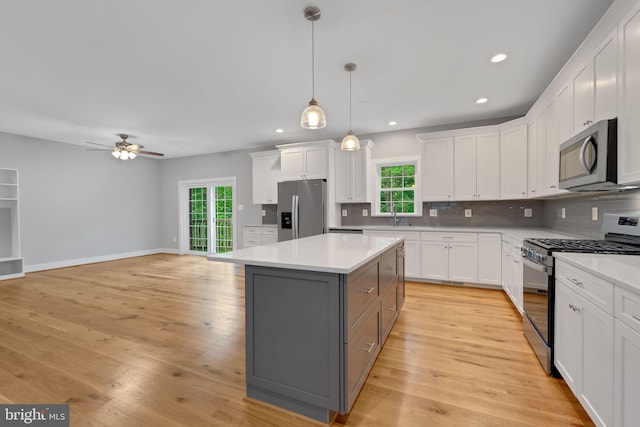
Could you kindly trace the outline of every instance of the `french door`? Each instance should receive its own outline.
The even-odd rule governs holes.
[[[181,230],[180,253],[195,254],[223,253],[233,250],[235,240],[235,177],[229,178],[201,181],[180,181],[181,215]]]

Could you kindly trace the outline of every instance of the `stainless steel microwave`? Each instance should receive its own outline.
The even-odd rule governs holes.
[[[597,122],[560,145],[559,174],[559,188],[571,191],[615,191],[625,189],[617,185],[617,118]]]

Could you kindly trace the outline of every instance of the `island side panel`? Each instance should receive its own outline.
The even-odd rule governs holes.
[[[247,395],[303,414],[323,421],[340,409],[341,372],[340,363],[342,356],[342,321],[340,297],[340,274],[252,266],[245,266],[246,297]]]

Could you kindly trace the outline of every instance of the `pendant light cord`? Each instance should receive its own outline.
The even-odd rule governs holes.
[[[312,99],[315,99],[315,50],[314,29],[314,21],[311,21],[312,25],[312,33],[311,37],[312,41]]]
[[[350,71],[349,74],[349,131],[352,131],[352,71]]]

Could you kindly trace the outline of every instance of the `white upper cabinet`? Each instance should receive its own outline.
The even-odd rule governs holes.
[[[499,132],[485,134],[454,136],[454,200],[495,200],[500,198],[500,163]]]
[[[513,127],[503,129],[500,133],[500,187],[502,199],[519,199],[526,198],[527,192],[527,124],[520,124]]]
[[[476,196],[476,177],[477,173],[476,162],[476,135],[466,135],[464,136],[454,136],[454,194],[455,200],[475,200]]]
[[[478,134],[476,141],[476,200],[496,200],[500,198],[500,137],[498,131],[486,134]]]
[[[557,130],[557,142],[558,146],[564,142],[572,136],[572,87],[568,84],[563,86],[556,96],[555,107],[555,115]]]
[[[356,151],[343,151],[339,149],[335,150],[334,159],[335,181],[334,179],[336,203],[344,203],[369,202],[367,183],[368,179],[368,166],[371,162],[371,146],[374,144],[370,141],[361,141],[361,149]]]
[[[556,113],[556,106],[553,101],[545,108],[544,115],[544,167],[545,171],[544,174],[545,184],[543,194],[544,196],[566,193],[566,190],[559,190],[559,148],[558,133],[558,124]],[[538,138],[541,135],[539,129]]]
[[[640,1],[633,8],[622,20],[619,25],[619,51],[620,55],[618,64],[619,68],[618,139],[618,183],[627,184],[640,182],[640,64]]]
[[[454,192],[454,137],[445,137],[428,140],[424,140],[422,144],[422,201],[452,201]]]
[[[573,135],[599,120],[612,118],[616,116],[617,106],[617,76],[618,72],[617,51],[617,32],[612,32],[599,46],[592,57],[581,67],[572,82],[573,96]]]
[[[539,120],[532,120],[527,125],[527,158],[528,172],[527,179],[528,197],[533,198],[542,195],[544,184],[544,140],[539,137],[539,132],[540,124]]]
[[[334,141],[318,141],[320,142],[290,144],[277,146],[281,154],[281,180],[286,181],[306,179],[326,179],[328,175],[328,147]]]
[[[276,150],[248,154],[252,157],[252,178],[253,204],[277,204],[277,185],[280,178],[280,152]]]

